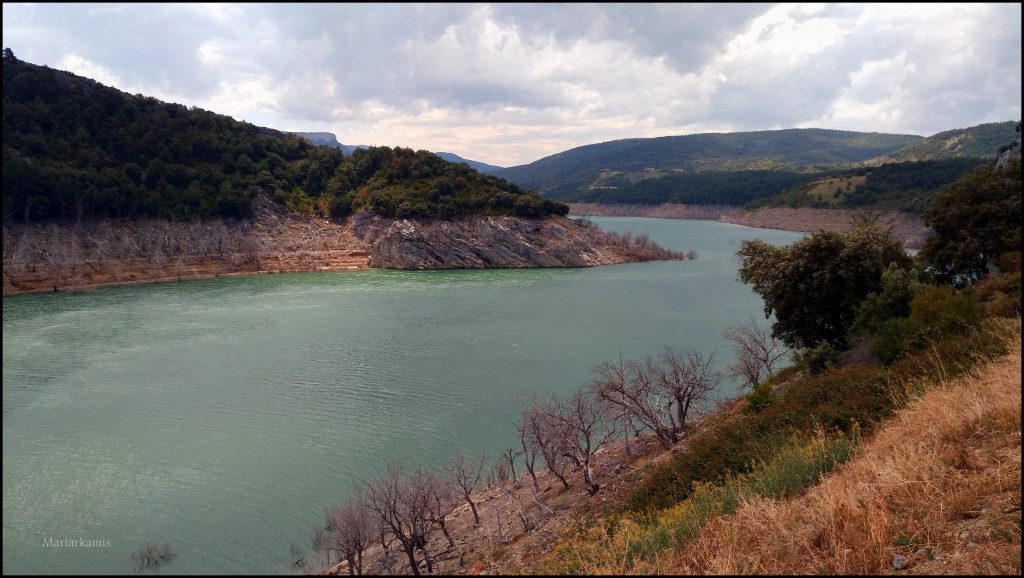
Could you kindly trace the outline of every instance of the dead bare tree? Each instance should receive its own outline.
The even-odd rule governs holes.
[[[655,391],[669,398],[674,408],[670,408],[669,415],[675,429],[682,438],[690,412],[696,405],[709,400],[709,393],[717,387],[720,377],[714,369],[714,353],[706,356],[697,350],[691,349],[681,352],[667,346],[660,357],[661,365],[657,366]]]
[[[594,478],[591,463],[594,453],[612,438],[614,430],[604,419],[600,408],[594,395],[583,391],[577,391],[568,398],[554,406],[551,418],[559,423],[559,429],[564,435],[564,450],[569,458],[581,468],[588,493],[592,496],[596,494],[600,487]]]
[[[524,406],[523,421],[528,439],[528,444],[532,447],[534,452],[542,457],[549,471],[558,478],[566,490],[571,488],[565,476],[568,465],[567,456],[571,455],[564,451],[564,447],[566,435],[562,429],[559,420],[551,419],[558,401],[550,399],[543,403],[535,400]]]
[[[479,457],[468,458],[459,451],[447,464],[446,469],[449,475],[464,499],[469,505],[474,516],[475,524],[480,525],[480,519],[475,504],[472,499],[472,493],[481,480],[485,458],[484,452],[480,452]]]
[[[413,575],[420,575],[419,563],[416,557],[416,549],[422,553],[427,564],[428,572],[432,572],[432,560],[426,550],[425,540],[429,526],[428,504],[429,498],[426,486],[412,481],[402,474],[401,468],[397,466],[390,466],[382,479],[365,485],[366,505],[386,533],[398,541],[407,557]]]
[[[737,359],[728,367],[728,376],[742,379],[744,388],[755,386],[774,372],[777,363],[791,352],[782,341],[772,335],[769,327],[759,325],[753,317],[746,323],[729,327],[724,334],[732,344]]]
[[[372,539],[372,526],[369,513],[363,497],[357,496],[348,500],[343,506],[331,509],[326,515],[325,531],[329,533],[331,547],[338,552],[339,558],[343,557],[348,562],[349,575],[362,575],[363,554]]]
[[[437,525],[447,540],[450,548],[454,548],[456,544],[446,524],[446,518],[455,508],[457,501],[452,481],[442,478],[431,472],[424,470],[422,483],[426,484],[428,492],[428,503],[427,512],[429,521]]]
[[[598,377],[589,384],[589,388],[603,405],[618,408],[621,412],[630,416],[652,432],[663,446],[668,448],[678,441],[678,431],[671,418],[670,406],[672,398],[664,395],[660,395],[656,387],[658,367],[650,357],[643,363],[625,361],[621,359],[617,363],[605,362],[593,368]]]
[[[514,448],[506,448],[502,454],[501,457],[502,462],[507,465],[511,473],[512,483],[512,487],[514,488],[518,486],[518,481],[515,469],[515,460],[524,453]]]
[[[589,389],[616,419],[628,427],[634,420],[652,433],[664,447],[669,448],[679,441],[683,435],[688,417],[692,408],[708,398],[708,393],[717,386],[719,376],[713,369],[714,354],[706,356],[695,350],[677,351],[667,346],[657,361],[649,357],[642,362],[620,360],[616,363],[606,362],[594,367],[598,377],[589,383]]]
[[[528,403],[524,400],[520,400],[521,409],[520,416],[518,420],[513,419],[512,421],[517,430],[520,439],[525,466],[531,478],[535,494],[540,492],[539,485],[535,470],[535,464],[537,456],[536,446],[531,441],[528,416]]]

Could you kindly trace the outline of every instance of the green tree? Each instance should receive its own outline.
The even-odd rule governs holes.
[[[925,220],[935,233],[928,239],[921,253],[922,258],[940,279],[954,287],[963,287],[980,279],[988,273],[989,265],[1004,253],[1021,250],[1021,168],[1019,157],[1002,170],[993,163],[982,167],[953,182],[947,190],[937,196],[933,205],[925,213]]]
[[[888,232],[869,222],[863,220],[847,233],[821,231],[785,247],[775,247],[761,240],[744,241],[737,255],[741,258],[740,279],[750,285],[763,298],[766,318],[774,314],[773,334],[792,348],[813,347],[823,341],[838,347],[844,346],[857,310],[869,294],[880,292],[882,288],[882,273],[892,265],[902,269],[910,269],[911,260],[900,244],[889,236]]]

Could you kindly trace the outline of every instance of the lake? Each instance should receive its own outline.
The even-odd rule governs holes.
[[[27,295],[3,298],[3,573],[130,573],[132,552],[148,542],[171,543],[177,555],[157,573],[287,573],[290,543],[309,547],[312,527],[322,522],[322,507],[342,502],[353,482],[380,474],[387,463],[440,465],[457,451],[486,450],[493,461],[501,449],[519,442],[509,421],[521,392],[567,394],[592,377],[591,367],[603,361],[657,354],[664,345],[715,351],[720,369],[732,360],[724,328],[754,316],[763,322],[762,300],[737,279],[735,252],[742,240],[757,238],[776,244],[790,243],[804,234],[701,221],[609,217],[592,219],[606,229],[644,233],[667,248],[698,253],[696,260],[557,270],[363,271],[266,275],[101,289],[93,292]],[[58,547],[78,539],[97,542],[92,547]],[[722,395],[734,393],[735,385],[723,380]]]

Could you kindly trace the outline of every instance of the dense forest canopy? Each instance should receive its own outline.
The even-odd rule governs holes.
[[[535,216],[566,214],[569,208],[493,176],[484,176],[465,165],[450,163],[427,151],[381,147],[358,150],[346,157],[336,148],[313,145],[305,139],[210,112],[139,95],[131,95],[72,74],[20,61],[7,49],[3,59],[3,203],[5,220],[32,221],[108,218],[132,219],[145,217],[181,220],[214,217],[244,218],[252,215],[252,197],[262,192],[295,212],[340,218],[354,211],[369,210],[386,217],[452,217],[475,214]]]

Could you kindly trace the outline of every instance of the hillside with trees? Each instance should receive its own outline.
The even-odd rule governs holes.
[[[1012,141],[1017,123],[1010,121],[947,131],[929,137],[808,129],[695,135],[614,141],[580,147],[525,165],[497,171],[498,175],[540,192],[550,198],[568,202],[619,204],[723,204],[752,207],[792,207],[900,210],[921,213],[940,189],[993,157]]]
[[[624,177],[632,181],[698,172],[780,171],[797,172],[812,172],[862,161],[895,151],[923,138],[918,136],[816,129],[788,129],[784,130],[733,133],[715,133],[613,141],[579,147],[541,159],[533,163],[498,171],[498,175],[528,188],[534,188],[550,198],[574,200],[592,187],[609,187],[618,185],[605,183],[610,179]]]
[[[450,163],[427,151],[381,147],[357,150],[345,157],[337,148],[314,145],[304,138],[242,122],[208,111],[123,92],[73,74],[23,62],[6,49],[3,60],[3,219],[24,222],[154,218],[176,220],[252,217],[252,197],[262,193],[296,213],[339,218],[360,210],[370,210],[383,217],[449,218],[467,215],[512,215],[530,217],[566,214],[568,208],[496,177],[483,175],[465,165]]]
[[[754,199],[747,207],[751,209],[763,207],[799,207],[841,209],[873,209],[896,210],[921,213],[929,206],[937,193],[962,176],[986,163],[986,159],[964,158],[944,159],[890,163],[869,167],[865,166],[806,177],[804,181],[773,196]]]
[[[309,139],[314,145],[330,146],[341,150],[343,154],[350,155],[356,150],[370,148],[366,145],[348,145],[340,143],[337,138],[333,133],[325,132],[294,132],[290,133]],[[485,174],[492,173],[502,169],[502,167],[464,158],[454,153],[444,152],[437,152],[433,153],[445,160],[454,163],[465,163],[478,172]]]
[[[865,162],[869,165],[947,159],[990,159],[1004,146],[1013,140],[1018,122],[1014,121],[981,124],[975,126],[944,131],[910,144],[899,150]]]

